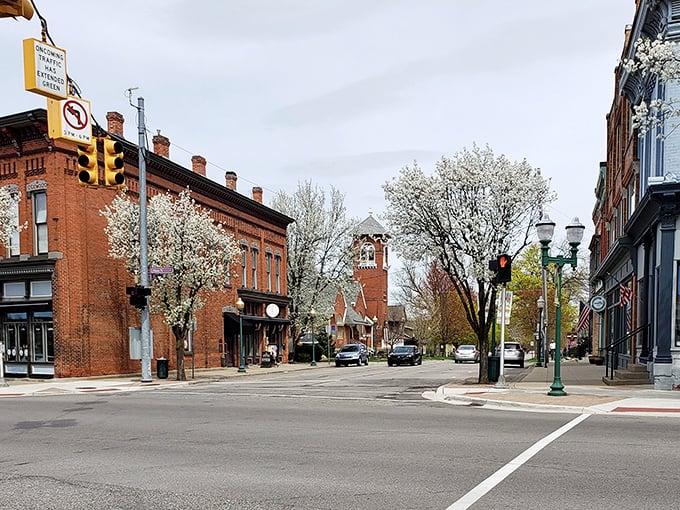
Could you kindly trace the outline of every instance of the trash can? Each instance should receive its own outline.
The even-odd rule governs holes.
[[[157,370],[157,378],[164,379],[168,378],[168,360],[165,358],[156,358]]]
[[[489,356],[488,361],[488,378],[490,382],[498,382],[500,369],[500,356]]]

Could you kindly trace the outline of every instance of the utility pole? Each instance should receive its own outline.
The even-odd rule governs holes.
[[[144,98],[138,97],[138,113],[139,157],[138,155],[139,183],[140,230],[139,236],[140,248],[140,285],[144,288],[148,288],[149,284],[147,227],[147,197],[146,174],[146,134],[144,114]],[[143,382],[151,382],[151,362],[150,317],[148,300],[145,296],[145,302],[141,312],[142,381]]]

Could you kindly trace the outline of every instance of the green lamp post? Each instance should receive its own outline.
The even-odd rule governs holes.
[[[316,311],[312,308],[309,313],[310,322],[311,326],[311,330],[312,352],[312,359],[310,365],[315,367],[317,364],[315,358],[315,345],[314,324],[314,320],[316,315]]]
[[[577,265],[577,257],[578,247],[583,237],[585,228],[576,217],[565,229],[570,249],[570,256],[559,255],[552,258],[549,253],[549,246],[553,237],[555,225],[546,214],[536,225],[536,230],[541,246],[541,258],[542,266],[545,267],[552,263],[556,264],[556,325],[555,338],[556,344],[554,364],[554,379],[548,395],[553,396],[566,396],[561,379],[560,369],[561,351],[561,316],[562,282],[562,269],[565,264],[569,264],[575,269]]]
[[[244,304],[243,300],[239,297],[236,303],[236,306],[239,311],[239,364],[238,373],[245,373],[246,371],[244,354],[243,337],[243,325],[242,316],[245,304]]]

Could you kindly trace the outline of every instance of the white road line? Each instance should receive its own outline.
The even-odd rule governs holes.
[[[505,465],[450,506],[445,510],[465,510],[475,503],[482,497],[545,447],[583,421],[591,415],[587,414],[582,414],[539,441]]]

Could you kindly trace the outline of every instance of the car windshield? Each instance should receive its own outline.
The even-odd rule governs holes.
[[[359,350],[359,347],[355,345],[346,345],[341,348],[340,352],[355,352]]]
[[[409,353],[413,351],[413,348],[408,346],[399,346],[395,347],[393,352],[398,353]]]
[[[462,351],[465,350],[474,350],[475,348],[475,346],[471,345],[460,345],[458,349]]]

